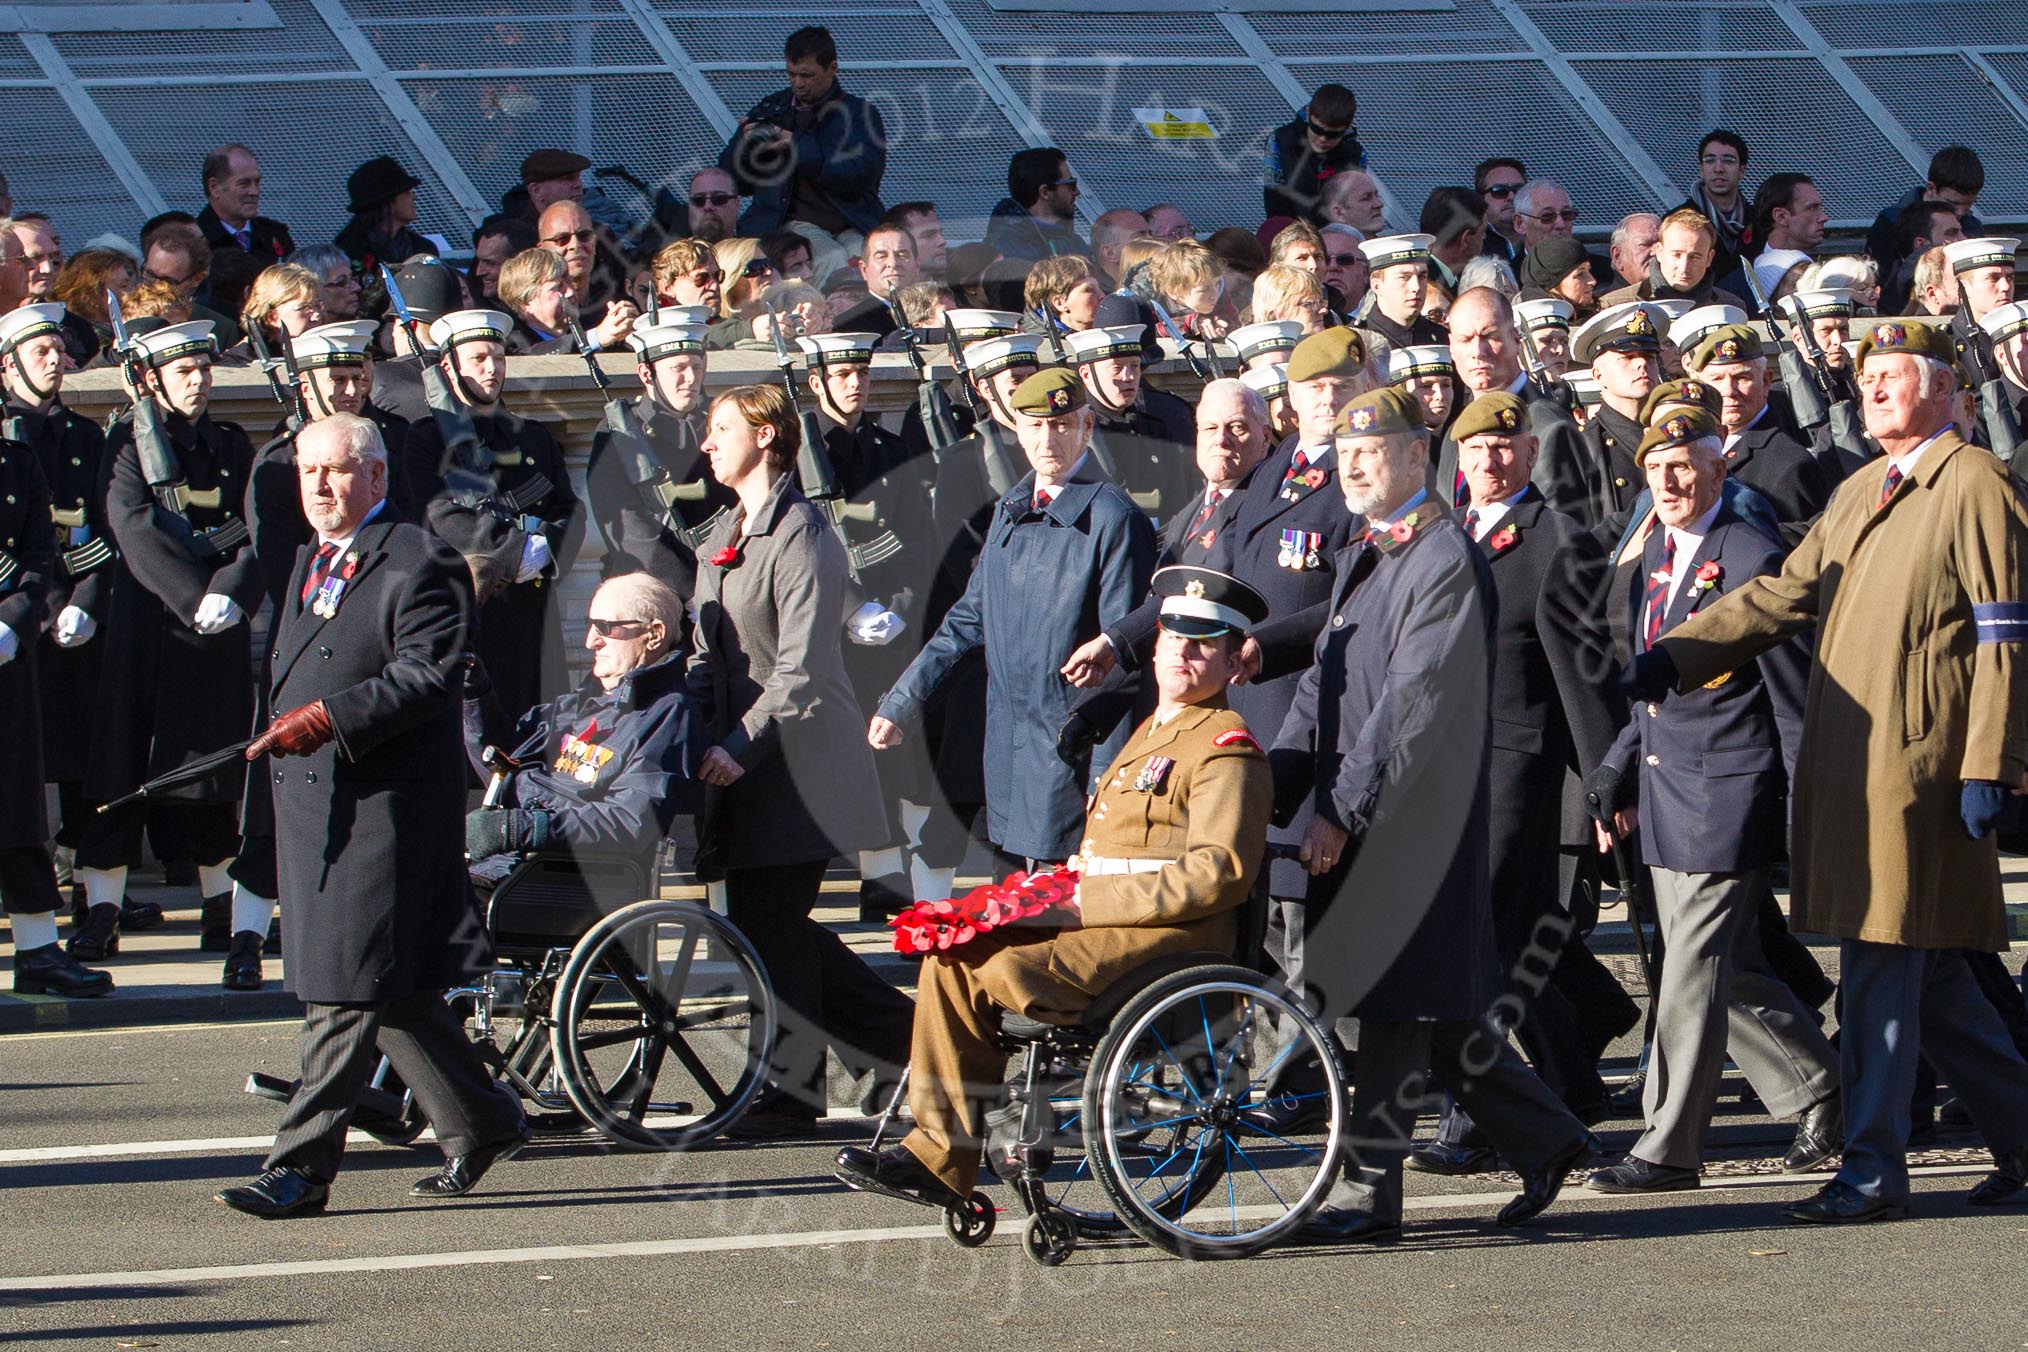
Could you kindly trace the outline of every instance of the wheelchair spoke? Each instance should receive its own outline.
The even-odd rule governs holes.
[[[1300,1038],[1292,1041],[1278,1053],[1271,1063],[1249,1081],[1246,1091],[1247,1095],[1268,1080],[1298,1048],[1304,1045]]]
[[[1237,1144],[1228,1134],[1226,1138],[1229,1160],[1231,1152],[1236,1152],[1241,1160],[1245,1162],[1247,1167],[1281,1206],[1286,1210],[1288,1205],[1279,1192],[1253,1161],[1243,1146]]]
[[[657,1039],[658,1043],[676,1056],[677,1060],[699,1083],[710,1097],[715,1105],[723,1105],[730,1096],[682,1036],[678,1034],[664,1039]]]
[[[1175,1070],[1193,1101],[1202,1104],[1202,1100],[1195,1088],[1187,1071],[1168,1046],[1160,1032],[1151,1027],[1148,1031],[1154,1037],[1164,1056]]]
[[[645,983],[629,957],[624,964],[613,964],[609,973],[634,1000],[648,1019],[659,1022],[672,1013],[669,1002],[661,993]]]
[[[630,1042],[639,1042],[650,1037],[650,1030],[642,1024],[638,1023],[594,1033],[580,1032],[576,1040],[576,1046],[581,1052],[597,1050]]]
[[[686,1032],[730,1018],[751,1014],[751,1002],[741,1001],[712,1006],[680,1015],[674,1022],[677,1031]]]
[[[643,1048],[642,1063],[636,1075],[636,1082],[626,1104],[626,1116],[638,1122],[644,1115],[650,1103],[655,1085],[661,1071],[667,1045],[659,1039],[653,1039]]]

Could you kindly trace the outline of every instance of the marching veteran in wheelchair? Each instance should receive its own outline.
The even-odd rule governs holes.
[[[592,654],[591,672],[577,688],[526,713],[502,744],[513,748],[503,764],[473,747],[484,769],[511,769],[507,782],[466,818],[467,851],[474,885],[486,893],[505,879],[528,853],[635,859],[649,857],[678,812],[694,812],[701,803],[701,787],[693,776],[709,737],[698,708],[684,692],[680,636],[684,605],[671,587],[649,574],[637,571],[607,579],[589,604],[585,645]],[[468,742],[487,742],[499,719],[467,710]]]
[[[1082,848],[1068,866],[1081,874],[1075,904],[1025,925],[1003,927],[925,961],[914,1022],[909,1106],[917,1126],[898,1146],[882,1152],[850,1147],[838,1155],[838,1177],[849,1185],[952,1210],[965,1207],[981,1162],[983,1118],[1000,1096],[1006,1053],[998,1040],[1003,1010],[1046,1024],[1075,1026],[1098,995],[1137,969],[1171,955],[1235,951],[1241,907],[1255,883],[1264,852],[1273,789],[1263,750],[1224,699],[1249,628],[1266,618],[1267,604],[1257,591],[1222,572],[1173,566],[1154,574],[1162,625],[1152,666],[1158,690],[1157,709],[1135,731],[1091,798]]]

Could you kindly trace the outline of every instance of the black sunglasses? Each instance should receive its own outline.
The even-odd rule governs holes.
[[[693,193],[689,198],[689,204],[694,207],[715,207],[729,204],[738,200],[737,194],[723,192]]]
[[[1349,126],[1343,127],[1328,127],[1317,123],[1313,120],[1306,119],[1306,124],[1310,132],[1322,139],[1331,140],[1341,140],[1352,130]]]
[[[622,619],[604,619],[591,617],[586,620],[590,631],[603,638],[622,638],[631,637],[634,632],[645,631],[653,621]]]
[[[1512,196],[1518,189],[1520,185],[1504,184],[1502,185],[1489,185],[1482,190],[1482,195],[1490,197],[1505,197]]]
[[[755,258],[746,263],[743,275],[747,277],[752,277],[772,274],[774,269],[771,263],[765,258]]]

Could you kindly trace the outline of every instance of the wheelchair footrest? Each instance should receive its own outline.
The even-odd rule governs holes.
[[[290,1080],[262,1072],[251,1072],[243,1087],[243,1092],[279,1103],[286,1104],[292,1100],[300,1081]]]

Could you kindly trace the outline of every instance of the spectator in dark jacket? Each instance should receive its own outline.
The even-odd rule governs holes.
[[[810,236],[818,252],[817,275],[824,276],[857,249],[859,238],[885,214],[879,194],[886,158],[886,133],[878,110],[866,100],[845,92],[837,81],[838,59],[832,35],[823,27],[805,27],[788,36],[784,50],[789,87],[764,99],[747,114],[717,161],[749,202],[737,225],[739,236],[756,237],[787,227]]]
[[[1076,226],[1076,205],[1079,189],[1062,151],[1053,147],[1023,149],[1011,158],[1008,170],[1008,195],[993,208],[985,242],[1009,260],[1029,260],[1090,253]]]
[[[1271,137],[1264,181],[1264,214],[1268,217],[1287,216],[1321,225],[1325,221],[1320,203],[1324,181],[1340,171],[1365,168],[1366,156],[1353,123],[1356,111],[1356,96],[1340,84],[1321,85],[1296,119],[1277,129]]]
[[[1984,228],[1972,210],[1985,185],[1985,173],[1979,155],[1963,145],[1949,145],[1933,156],[1925,183],[1912,188],[1880,212],[1867,233],[1866,252],[1879,264],[1881,277],[1890,279],[1903,259],[1913,252],[1897,227],[1901,212],[1919,202],[1930,200],[1942,202],[1959,217],[1966,238],[1980,236]]]

